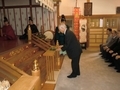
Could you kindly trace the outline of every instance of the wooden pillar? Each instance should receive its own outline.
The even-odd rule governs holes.
[[[42,25],[44,29],[44,15],[43,4],[42,6]]]
[[[40,71],[39,66],[37,60],[35,60],[34,63],[32,72],[32,76],[38,76],[39,78],[39,79],[35,86],[34,90],[41,90],[41,84],[40,75]]]
[[[31,43],[32,35],[30,24],[28,27],[28,43],[32,44]]]
[[[4,16],[6,16],[5,11],[5,4],[4,0],[2,0],[2,2],[3,12]]]
[[[59,7],[59,2],[55,2],[57,3],[57,25],[61,24],[60,23],[59,16],[60,16]]]
[[[49,15],[49,27],[51,31],[51,18],[50,15],[51,17],[50,13],[52,12],[48,11]]]
[[[29,0],[30,11],[30,15],[32,18],[32,0]]]
[[[87,0],[87,2],[90,2],[90,0]]]
[[[54,72],[55,68],[54,67],[55,55],[55,51],[49,50],[47,50],[43,55],[46,59],[46,65],[47,77],[47,81],[55,81],[54,77],[55,79],[54,75]]]

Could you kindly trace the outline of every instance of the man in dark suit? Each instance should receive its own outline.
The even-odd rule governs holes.
[[[61,24],[60,26],[59,24],[59,28],[60,32],[65,34],[65,43],[59,50],[65,51],[66,50],[68,56],[72,61],[71,60],[72,73],[68,76],[66,77],[70,78],[74,78],[78,76],[76,75],[80,75],[79,63],[81,54],[82,53],[82,49],[79,42],[76,37],[74,33],[70,30],[68,30],[65,24]]]

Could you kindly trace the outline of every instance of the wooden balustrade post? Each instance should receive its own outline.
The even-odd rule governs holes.
[[[34,63],[32,72],[32,76],[38,76],[39,78],[39,79],[36,84],[34,90],[41,90],[41,82],[40,75],[40,71],[37,60],[35,60]]]
[[[60,62],[59,52],[60,53],[59,51],[56,51],[56,62],[55,60],[57,67],[56,66],[57,70],[59,70]],[[59,44],[58,39],[56,43],[56,48],[59,48]]]
[[[45,56],[46,60],[46,68],[47,74],[46,78],[47,76],[47,81],[55,81],[54,78],[54,73],[55,67],[54,69],[55,65],[54,67],[55,55],[55,51],[49,50],[48,50],[42,55]]]
[[[28,29],[28,43],[31,43],[32,35],[31,28],[29,24]]]

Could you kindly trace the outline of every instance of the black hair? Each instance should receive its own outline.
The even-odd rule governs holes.
[[[65,21],[66,23],[66,19],[64,15],[62,13],[61,18],[61,22],[64,22]]]
[[[29,20],[33,21],[31,16],[30,18],[29,16]]]
[[[112,29],[111,28],[107,28],[108,31],[112,32]]]
[[[8,22],[8,20],[5,16],[4,18],[4,22]]]

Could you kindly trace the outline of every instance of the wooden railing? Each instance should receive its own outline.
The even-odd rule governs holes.
[[[27,74],[21,70],[17,68],[9,63],[1,59],[0,60],[0,77],[4,77],[2,78],[9,80],[9,81],[12,85],[16,80],[17,82],[17,79],[21,77],[23,75],[29,75]]]
[[[9,81],[11,85],[12,86],[8,89],[11,90],[41,90],[40,84],[39,81],[40,83],[40,78],[39,77],[41,76],[34,75],[30,76],[21,70],[17,68],[9,63],[1,59],[0,60],[0,77],[5,79]],[[37,71],[33,72],[36,73],[36,72]]]
[[[44,41],[46,40],[41,39],[37,36],[33,34],[32,35],[32,41],[31,42],[36,45],[40,47],[42,49],[46,51],[47,50],[52,46],[48,43]]]
[[[41,86],[42,83],[43,85],[46,80],[50,81],[54,81],[55,80],[54,73],[55,70],[59,70],[61,68],[57,65],[59,65],[59,52],[58,52],[55,50],[51,50],[51,45],[38,37],[34,35],[32,35],[32,43],[30,44],[23,45],[22,47],[16,48],[11,50],[11,51],[3,53],[0,56],[0,75],[1,77],[9,80],[13,87],[12,86],[10,90],[17,90],[15,89],[12,88],[17,88],[17,84],[19,84],[24,77],[28,78],[28,81],[25,79],[26,84],[23,85],[24,88],[25,88],[25,85],[28,85],[30,84],[26,82],[28,82],[32,81],[31,79],[32,78],[36,80],[33,80],[34,83],[33,86],[35,87]],[[40,82],[37,81],[37,78],[31,77],[28,75],[32,75],[31,69],[32,71],[33,62],[36,58],[37,59],[39,64],[40,72],[39,78]],[[22,89],[25,90],[31,90],[34,88],[30,87],[32,88],[26,89]],[[38,83],[35,85],[36,81]],[[37,90],[39,89],[35,89],[33,90]],[[37,85],[38,84],[39,82],[39,85]],[[15,84],[13,83],[17,83]],[[18,90],[20,89],[16,89]],[[11,69],[12,68],[14,69]],[[24,75],[26,76],[23,76]]]
[[[54,59],[55,55],[55,51],[52,51],[48,50],[42,55],[45,56],[46,60],[46,66],[47,76],[47,80],[50,81],[54,81],[54,65],[55,57]]]

